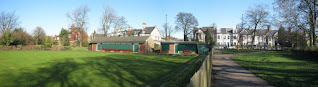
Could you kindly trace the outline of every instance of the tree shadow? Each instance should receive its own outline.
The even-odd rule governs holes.
[[[180,67],[183,67],[189,63],[189,61],[194,61],[191,59],[185,63],[173,62],[165,60],[159,57],[149,58],[150,59],[144,58],[137,58],[139,57],[143,57],[145,56],[127,55],[119,55],[114,54],[112,55],[95,57],[77,58],[69,58],[61,59],[46,63],[40,64],[39,65],[44,66],[35,70],[20,70],[25,71],[20,74],[15,81],[16,83],[13,87],[44,87],[48,86],[73,87],[86,87],[93,86],[92,84],[97,82],[101,82],[100,79],[105,79],[112,82],[103,82],[100,84],[105,84],[109,83],[114,84],[110,86],[118,86],[122,87],[131,86],[157,86],[170,79],[159,79],[168,74],[175,75],[178,71]],[[92,76],[98,79],[91,79]],[[85,73],[91,73],[88,75]]]
[[[69,87],[87,87],[88,85],[89,84],[74,81],[70,80],[69,75],[73,72],[79,69],[81,64],[74,61],[74,59],[70,58],[66,58],[65,60],[61,61],[57,61],[53,62],[45,63],[45,65],[50,65],[47,67],[45,67],[37,69],[35,72],[24,72],[18,77],[16,81],[17,85],[27,87],[43,87],[48,86],[51,84],[59,84],[60,87],[68,86]]]
[[[307,62],[309,61],[301,62],[280,62],[260,61],[252,61],[241,59],[235,59],[236,62],[240,63],[240,65],[256,74],[266,80],[270,83],[276,86],[288,86],[286,87],[295,86],[300,86],[298,87],[309,86],[318,85],[318,69],[318,65],[313,62]],[[281,54],[277,54],[277,56],[283,55],[283,57],[284,57],[297,60],[307,60],[305,59],[301,59],[301,58],[289,55]]]

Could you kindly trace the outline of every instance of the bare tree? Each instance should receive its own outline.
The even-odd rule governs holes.
[[[44,29],[40,27],[36,27],[36,28],[33,32],[33,38],[35,39],[35,43],[36,45],[41,44],[41,42],[45,41],[44,40],[46,35],[44,30],[42,30]]]
[[[196,17],[191,14],[193,13],[189,13],[179,12],[176,17],[176,27],[174,27],[178,30],[183,30],[184,34],[184,41],[188,41],[188,39],[187,35],[191,34],[192,31],[189,29],[192,29],[197,26],[198,26],[198,23],[196,18],[194,18]]]
[[[3,12],[5,11],[1,12],[0,17],[0,27],[1,31],[0,31],[2,34],[6,32],[8,32],[12,30],[19,25],[18,20],[20,18],[15,15],[15,12]]]
[[[121,16],[122,17],[116,16],[114,17],[114,21],[113,25],[114,29],[122,28],[127,27],[127,23],[126,25],[127,21],[126,22],[125,17]]]
[[[116,15],[116,11],[112,8],[108,6],[104,6],[103,11],[103,15],[102,13],[101,20],[102,28],[99,30],[102,31],[104,33],[104,37],[106,37],[108,32],[108,31],[115,21],[114,18]]]
[[[316,36],[315,31],[316,33],[317,19],[317,13],[318,15],[317,6],[318,5],[317,0],[300,0],[299,5],[300,10],[305,13],[305,14],[307,17],[307,23],[309,24],[310,28],[309,32],[311,33],[309,33],[310,39],[310,46],[316,46]]]
[[[84,36],[85,36],[84,34],[86,30],[87,32],[87,28],[85,28],[85,27],[87,23],[87,18],[88,20],[87,14],[89,10],[87,6],[88,5],[84,5],[82,6],[81,6],[78,8],[74,10],[73,11],[72,13],[68,13],[67,16],[76,26],[77,27],[79,28],[80,34],[80,47],[82,47],[82,44],[84,40]]]
[[[302,30],[308,34],[309,34],[310,46],[316,46],[316,34],[317,18],[318,10],[317,12],[317,7],[318,3],[317,0],[275,0],[275,4],[279,7],[274,8],[280,13],[281,18],[283,19],[282,23],[286,24],[288,28],[290,28],[289,27],[293,29],[297,32],[300,30]]]
[[[252,39],[252,47],[254,44],[254,42],[256,30],[258,27],[262,27],[261,26],[266,24],[267,22],[268,24],[268,19],[269,13],[264,5],[260,4],[256,5],[254,6],[256,7],[250,7],[246,13],[246,17],[247,19],[251,26],[252,25],[254,27]]]
[[[163,38],[164,36],[167,41],[167,37],[170,37],[172,32],[174,32],[171,27],[172,26],[167,23],[165,23],[162,25],[164,29],[161,31],[165,33],[163,33]]]

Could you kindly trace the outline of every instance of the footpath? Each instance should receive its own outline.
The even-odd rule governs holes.
[[[253,54],[251,53],[230,54],[220,54],[220,53],[217,49],[213,60],[213,72],[214,76],[213,87],[274,87],[270,85],[264,80],[259,77],[258,77],[253,73],[252,72],[247,70],[231,59],[231,57],[240,55]],[[258,52],[253,52],[256,53]]]

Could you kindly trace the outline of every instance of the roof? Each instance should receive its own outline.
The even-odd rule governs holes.
[[[204,32],[208,30],[208,28],[211,32],[215,29],[212,27],[204,27],[200,28],[193,28],[194,33],[195,32],[200,29],[201,30]]]
[[[143,43],[150,37],[148,36],[131,36],[127,37],[96,37],[93,41],[92,39],[91,43]]]
[[[149,34],[156,28],[154,27],[147,27],[143,29],[145,32],[145,34]]]
[[[94,34],[94,37],[104,37],[104,34]]]
[[[167,43],[167,44],[171,43],[184,44],[196,44],[196,42],[194,41],[163,41],[160,43]]]

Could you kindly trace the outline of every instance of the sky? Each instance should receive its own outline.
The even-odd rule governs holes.
[[[158,26],[159,30],[163,29],[162,25],[166,22],[166,13],[167,15],[167,22],[174,28],[175,24],[176,16],[179,12],[184,12],[191,13],[195,16],[198,21],[199,25],[198,27],[211,26],[214,22],[218,28],[235,28],[241,21],[242,14],[245,14],[248,8],[256,5],[254,4],[263,4],[268,5],[268,9],[272,14],[274,0],[0,0],[0,12],[10,12],[14,11],[15,15],[19,17],[19,26],[25,29],[28,33],[32,34],[33,30],[38,26],[43,28],[46,32],[46,34],[51,36],[59,34],[61,29],[64,28],[68,29],[71,25],[71,21],[67,18],[66,14],[79,7],[83,5],[87,5],[89,9],[88,16],[88,22],[87,26],[89,35],[94,32],[94,30],[98,31],[101,27],[100,19],[103,11],[103,6],[109,6],[115,9],[118,15],[126,18],[127,23],[135,29],[141,29],[143,22],[147,23],[147,26]],[[173,37],[183,38],[183,34],[181,31],[177,31],[172,34]]]

